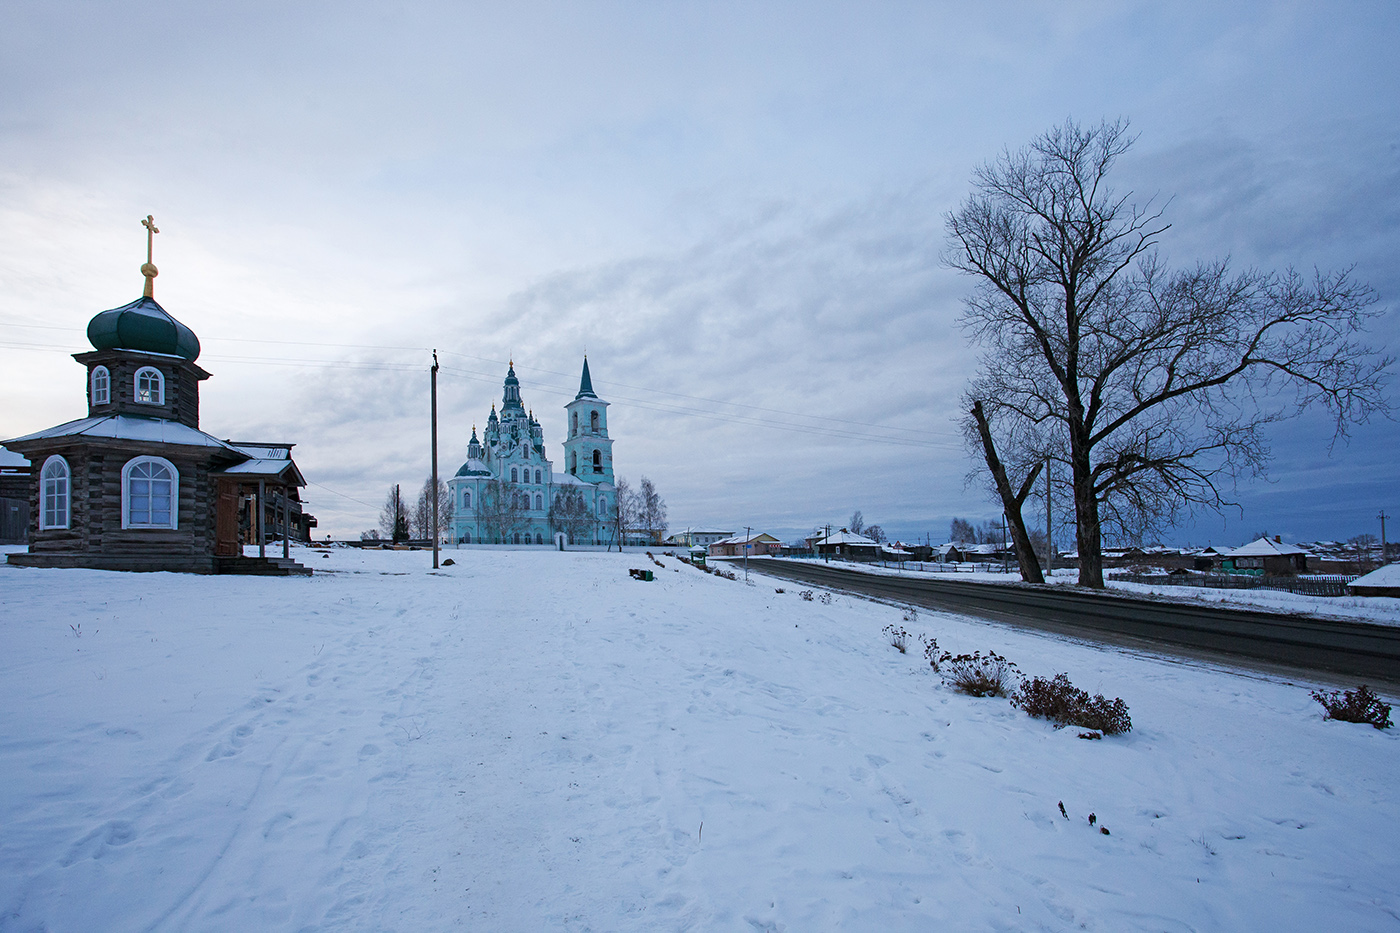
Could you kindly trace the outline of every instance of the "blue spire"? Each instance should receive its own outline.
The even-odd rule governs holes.
[[[583,363],[581,382],[579,391],[575,399],[590,397],[597,398],[596,394],[593,390],[586,354]]]

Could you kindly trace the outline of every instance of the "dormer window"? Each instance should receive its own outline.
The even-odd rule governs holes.
[[[104,405],[110,403],[110,373],[106,366],[95,366],[91,374],[91,405]]]
[[[152,367],[143,367],[137,371],[135,377],[134,398],[137,403],[156,405],[164,405],[164,398],[163,377],[160,371]]]

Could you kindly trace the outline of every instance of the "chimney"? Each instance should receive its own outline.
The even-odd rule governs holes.
[[[1281,545],[1281,536],[1279,535],[1275,535],[1275,543],[1280,543]]]

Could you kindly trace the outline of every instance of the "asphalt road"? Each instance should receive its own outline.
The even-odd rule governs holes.
[[[776,577],[866,595],[894,602],[949,611],[1082,638],[1249,666],[1273,672],[1324,675],[1328,681],[1361,681],[1400,689],[1400,627],[1319,619],[1247,609],[1219,608],[1113,593],[1092,593],[1068,587],[993,583],[876,575],[831,565],[773,559],[749,559],[749,569]]]

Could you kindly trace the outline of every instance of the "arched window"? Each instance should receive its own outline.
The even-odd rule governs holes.
[[[518,472],[517,468],[513,467],[511,469],[511,482],[518,482]]]
[[[577,471],[577,451],[570,451],[570,473],[576,475]]]
[[[471,543],[471,535],[469,531],[465,531],[462,536],[461,543]]]
[[[578,433],[578,415],[576,411],[572,415],[572,427],[571,436],[576,436]]]
[[[608,508],[606,495],[599,498],[598,505],[598,511],[600,516],[605,517],[608,515]]]
[[[143,367],[136,372],[134,396],[136,402],[147,404],[164,405],[163,377],[160,371],[153,367]]]
[[[590,420],[590,433],[595,434],[599,433],[599,413],[595,410],[591,411]]]
[[[593,470],[595,473],[599,473],[603,472],[601,453],[601,451],[595,449],[593,452]]]
[[[471,508],[471,491],[464,489],[463,492],[463,497],[462,506],[465,510]]]
[[[104,405],[110,403],[110,377],[109,370],[104,366],[95,366],[91,375],[91,405]]]
[[[519,532],[516,532],[513,537],[513,543],[517,545],[521,543],[521,536]]]
[[[542,477],[541,470],[537,469],[535,471],[535,483],[538,484],[542,482],[541,475]]]
[[[537,494],[535,497],[535,510],[543,510],[543,500],[541,495]]]
[[[163,528],[174,529],[178,527],[178,471],[168,460],[155,457],[139,457],[127,462],[122,471],[122,528]]]
[[[536,539],[536,544],[540,545],[544,544],[542,533],[537,532],[535,537]]]
[[[53,455],[46,460],[41,472],[41,499],[40,529],[65,529],[69,527],[70,485],[70,471],[68,463],[62,456]]]

